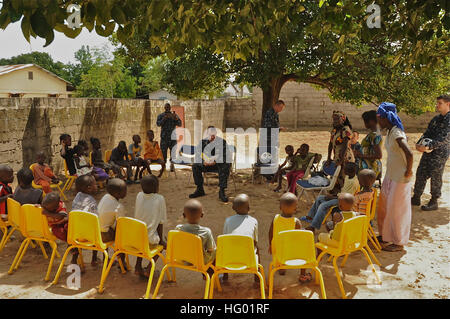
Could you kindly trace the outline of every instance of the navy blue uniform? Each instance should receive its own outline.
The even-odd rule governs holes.
[[[176,141],[171,139],[172,134],[173,130],[175,130],[177,126],[181,126],[182,124],[181,119],[175,113],[175,118],[170,117],[166,118],[166,114],[167,115],[173,114],[170,112],[165,112],[158,115],[156,124],[161,128],[161,133],[160,138],[161,136],[160,146],[163,156],[165,162],[167,159],[167,150],[169,149],[171,153],[173,147],[176,145]]]

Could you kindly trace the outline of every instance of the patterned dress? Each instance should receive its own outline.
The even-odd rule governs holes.
[[[382,136],[377,134],[377,132],[368,133],[361,143],[361,154],[366,155],[373,156],[375,153],[375,145],[379,145],[381,149],[382,143]],[[377,178],[381,178],[382,170],[382,163],[380,159],[376,159],[372,160],[368,159],[360,159],[359,165],[359,169],[372,169],[376,174]]]
[[[342,128],[338,129],[334,128],[331,132],[331,136],[330,141],[332,143],[334,152],[334,160],[338,160],[337,159],[341,151],[344,146],[344,140],[346,136],[349,139],[351,139],[353,133],[349,126],[343,126]],[[345,153],[344,158],[344,162],[355,162],[355,160],[353,152],[351,148],[350,143],[348,143],[346,152]]]

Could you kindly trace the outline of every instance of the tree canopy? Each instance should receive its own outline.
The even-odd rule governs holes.
[[[368,11],[374,0],[355,1],[351,0],[229,0],[219,1],[167,0],[163,1],[129,0],[79,0],[75,1],[45,0],[40,1],[4,0],[0,13],[0,28],[4,28],[10,23],[20,21],[25,38],[38,36],[46,39],[48,45],[53,39],[55,31],[63,32],[70,37],[76,37],[82,29],[70,29],[63,23],[67,16],[66,7],[74,2],[80,5],[82,27],[96,31],[99,35],[108,36],[116,32],[117,39],[127,48],[127,53],[142,60],[164,53],[179,67],[192,60],[198,52],[208,52],[210,60],[219,55],[225,62],[222,66],[242,81],[260,86],[263,90],[263,114],[278,97],[284,83],[291,80],[310,83],[329,89],[332,98],[343,100],[358,104],[386,99],[398,104],[400,108],[410,112],[419,112],[427,108],[423,94],[448,88],[448,66],[450,18],[450,3],[445,0],[430,1],[422,0],[376,0],[380,10],[380,28],[371,28],[367,22],[377,21],[376,12]],[[192,90],[201,90],[202,81],[197,81],[198,76],[190,76]],[[433,80],[433,75],[443,75],[443,80]],[[204,73],[205,69],[198,67],[199,71]]]

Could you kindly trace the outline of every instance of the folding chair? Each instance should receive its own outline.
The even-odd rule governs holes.
[[[315,249],[314,236],[311,231],[301,230],[288,230],[280,232],[274,238],[275,251],[273,255],[273,259],[269,266],[269,299],[272,299],[273,293],[274,276],[275,272],[281,269],[312,269],[315,271],[316,279],[316,283],[320,283],[322,299],[326,299],[326,295],[323,280],[322,274],[318,266]]]
[[[155,263],[153,259],[157,254],[165,264],[165,258],[161,253],[163,246],[158,245],[156,248],[150,250],[149,246],[147,228],[145,223],[136,219],[127,217],[120,217],[117,221],[116,233],[114,249],[115,251],[107,267],[106,272],[102,278],[99,288],[99,293],[103,293],[104,289],[104,284],[116,257],[120,254],[131,255],[149,260],[152,266],[146,289],[145,299],[149,299],[150,290],[153,278],[155,267]],[[167,273],[169,281],[170,279],[169,273]],[[121,261],[119,258],[119,264]]]
[[[342,230],[337,247],[325,244],[320,242],[316,243],[316,248],[322,250],[316,261],[320,263],[321,258],[327,253],[333,257],[333,263],[338,283],[343,299],[346,299],[346,295],[337,264],[337,259],[341,256],[346,256],[353,252],[360,251],[362,252],[371,267],[374,274],[380,284],[381,282],[374,266],[365,248],[367,245],[367,216],[362,215],[343,221]],[[345,257],[341,265],[342,267],[348,257]]]
[[[50,184],[50,187],[58,189],[59,192],[61,196],[64,200],[67,200],[67,198],[64,193],[60,186],[62,185],[62,181],[60,181],[56,184]],[[32,183],[32,187],[38,189],[43,189],[43,187],[42,186],[35,183],[33,179]],[[29,166],[30,170],[34,173],[34,169],[35,165],[38,165],[35,163]],[[46,195],[44,191],[44,196]]]
[[[45,259],[49,259],[42,245],[42,242],[48,242],[52,248],[52,252],[49,264],[45,278],[45,281],[49,281],[51,269],[56,254],[59,257],[57,250],[56,237],[51,232],[47,222],[47,218],[42,213],[42,208],[30,204],[26,204],[21,207],[22,210],[21,231],[25,238],[20,246],[18,251],[8,272],[11,276],[15,270],[17,270],[28,247],[32,240],[37,241],[40,245]]]
[[[298,199],[300,199],[304,192],[304,191],[309,190],[316,191],[318,190],[320,195],[324,192],[331,190],[334,188],[340,173],[341,168],[340,164],[339,166],[337,166],[332,175],[330,182],[327,186],[316,186],[312,184],[311,184],[306,180],[299,180],[298,179],[297,184],[300,189],[299,196],[298,194]]]
[[[65,178],[66,176],[66,181],[63,187],[62,192],[70,190],[77,177],[76,175],[70,175],[68,169],[67,164],[65,159],[63,159],[64,168]]]
[[[55,277],[52,283],[53,285],[57,284],[63,267],[69,252],[73,249],[79,249],[80,254],[79,259],[82,269],[84,266],[81,249],[93,250],[103,252],[104,258],[101,279],[102,280],[105,273],[108,262],[108,255],[107,250],[108,246],[112,246],[113,242],[106,243],[102,242],[98,215],[89,212],[77,211],[71,211],[69,214],[69,218],[67,242],[69,245],[65,252]]]
[[[273,172],[274,175],[278,169],[279,165],[278,160],[278,147],[274,146],[269,149],[268,147],[264,146],[258,146],[256,149],[255,158],[257,159],[256,163],[252,164],[252,183],[255,184],[255,177],[257,170],[266,169]],[[274,162],[272,161],[275,156],[276,161]],[[259,174],[259,176],[266,175],[264,174]]]
[[[216,261],[214,273],[211,279],[210,295],[210,299],[213,299],[214,288],[216,281],[218,284],[218,290],[222,291],[218,277],[219,274],[224,273],[245,273],[254,274],[259,277],[260,283],[261,299],[265,299],[265,283],[263,266],[258,263],[258,257],[255,251],[253,238],[248,236],[234,235],[220,235],[217,239]]]
[[[166,264],[162,269],[159,279],[154,291],[152,299],[155,299],[160,288],[165,273],[169,268],[179,268],[202,273],[206,278],[204,297],[204,299],[208,299],[210,282],[210,277],[207,271],[210,268],[215,269],[211,262],[204,264],[202,241],[200,237],[186,232],[175,230],[168,231],[168,236]],[[176,280],[175,270],[173,269],[173,277],[172,281],[175,282]]]

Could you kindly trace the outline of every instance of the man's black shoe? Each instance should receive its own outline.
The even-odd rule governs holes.
[[[199,197],[204,196],[206,195],[203,189],[197,189],[195,192],[189,195],[189,198],[195,198]]]
[[[421,202],[420,197],[413,196],[411,199],[411,205],[416,206],[420,206]]]
[[[219,192],[219,197],[222,202],[228,202],[228,199],[226,195],[225,194],[225,190],[221,188]]]
[[[429,203],[427,205],[421,206],[421,209],[424,211],[431,211],[438,210],[438,205],[437,200],[435,200],[431,199]]]

